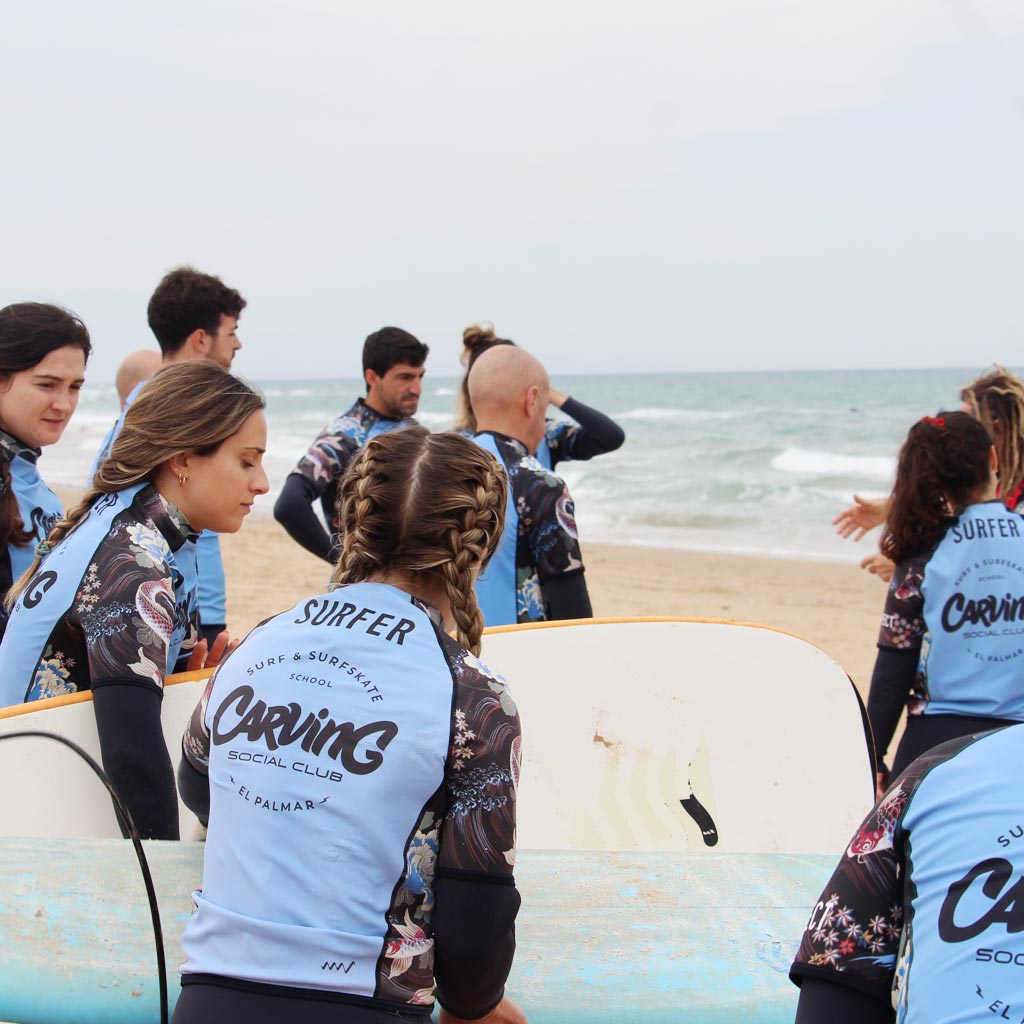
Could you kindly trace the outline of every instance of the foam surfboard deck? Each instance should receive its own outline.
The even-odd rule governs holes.
[[[874,784],[869,734],[860,698],[845,671],[823,651],[801,638],[768,627],[707,620],[637,619],[510,627],[485,632],[481,660],[508,679],[523,722],[523,766],[519,789],[518,842],[521,849],[708,850],[739,852],[822,852],[841,849],[873,802]]]
[[[790,1024],[798,993],[786,975],[811,908],[834,867],[836,855],[566,852],[523,852],[515,869],[523,901],[517,925],[517,953],[507,990],[533,1024],[675,1024],[682,1020],[696,1024]],[[159,994],[154,941],[144,889],[131,846],[122,840],[2,840],[0,848],[0,1020],[30,1024],[150,1024],[158,1019]],[[180,990],[175,969],[182,959],[180,937],[192,909],[190,894],[201,878],[201,843],[145,843],[160,903],[172,1006]]]
[[[824,852],[841,849],[873,800],[873,777],[862,706],[850,679],[832,658],[807,641],[767,627],[706,620],[598,620],[501,628],[485,633],[482,660],[507,678],[523,719],[524,759],[517,812],[519,849],[674,850],[733,852]],[[0,800],[0,835],[39,837],[115,837],[119,835],[109,799],[97,780],[72,752],[49,741],[23,739],[0,743],[0,774],[11,781]],[[23,729],[44,729],[69,737],[100,759],[90,693],[0,710],[0,735]],[[165,738],[176,764],[183,730],[203,688],[202,672],[167,680],[162,715]],[[182,837],[191,835],[196,821],[182,805]]]

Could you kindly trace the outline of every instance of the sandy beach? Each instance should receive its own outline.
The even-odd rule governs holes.
[[[821,646],[846,669],[864,696],[870,679],[885,585],[856,566],[612,545],[583,544],[588,583],[595,616],[679,615],[762,623],[797,634]],[[292,541],[275,521],[265,516],[252,516],[239,533],[221,537],[228,586],[229,630],[240,637],[264,618],[325,587],[329,568]]]

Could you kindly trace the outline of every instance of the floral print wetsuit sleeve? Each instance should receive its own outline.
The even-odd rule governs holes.
[[[447,776],[448,806],[438,867],[511,878],[515,859],[515,809],[521,752],[521,733],[517,709],[504,681],[493,674],[472,655],[460,648],[453,669],[456,685],[452,746],[449,755]]]
[[[519,907],[519,896],[514,884],[516,800],[521,750],[519,715],[505,683],[447,636],[443,638],[456,685],[451,746],[446,769],[447,810],[442,821],[437,872],[437,898],[432,923],[435,941],[435,974],[438,998],[455,1016],[474,1019],[487,1013],[502,997],[515,949],[514,921]]]
[[[313,486],[318,496],[322,496],[331,483],[339,479],[344,473],[353,456],[358,449],[358,443],[340,430],[338,426],[344,420],[339,420],[329,426],[319,435],[305,454],[299,461],[294,471],[307,479]]]
[[[521,521],[525,521],[532,565],[538,578],[543,581],[565,574],[582,570],[583,566],[574,512],[574,503],[564,483],[554,475],[541,471],[528,477],[528,489],[520,510]],[[537,469],[540,464],[531,459]]]
[[[923,554],[897,566],[890,583],[883,612],[878,641],[878,647],[907,651],[920,650],[925,629],[923,610],[924,603],[921,588],[927,555]]]
[[[109,682],[133,682],[162,691],[167,667],[168,651],[177,613],[174,577],[168,564],[169,550],[162,534],[147,523],[123,522],[115,526],[96,554],[79,586],[71,618],[84,634],[88,665],[88,674],[93,688]]]

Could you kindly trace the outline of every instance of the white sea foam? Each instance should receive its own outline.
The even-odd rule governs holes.
[[[775,471],[807,476],[842,476],[884,481],[892,479],[895,464],[893,458],[884,456],[854,455],[794,447],[785,449],[771,460],[771,466]]]
[[[747,413],[736,410],[702,410],[682,408],[677,409],[660,407],[641,407],[613,414],[613,418],[617,420],[656,421],[686,421],[731,420]]]

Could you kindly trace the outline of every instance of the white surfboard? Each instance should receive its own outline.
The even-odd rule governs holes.
[[[848,676],[829,656],[805,640],[762,626],[692,619],[595,620],[498,628],[485,633],[482,661],[508,679],[523,720],[524,758],[517,812],[520,849],[687,850],[710,852],[828,852],[841,849],[872,802],[873,780],[862,705]],[[0,797],[0,835],[40,837],[118,837],[114,813],[102,785],[72,752],[49,740],[0,739],[0,773],[7,782]],[[100,760],[90,693],[3,709],[0,713],[0,735],[40,728],[70,738]],[[167,680],[162,713],[165,738],[176,765],[183,730],[203,688],[202,673]],[[181,805],[182,837],[193,834],[196,820]]]
[[[523,722],[523,764],[518,803],[518,845],[524,849],[681,850],[731,852],[822,852],[841,849],[874,801],[874,782],[866,719],[860,698],[845,671],[820,648],[796,636],[764,626],[694,619],[621,619],[498,628],[485,633],[481,660],[507,678]]]

